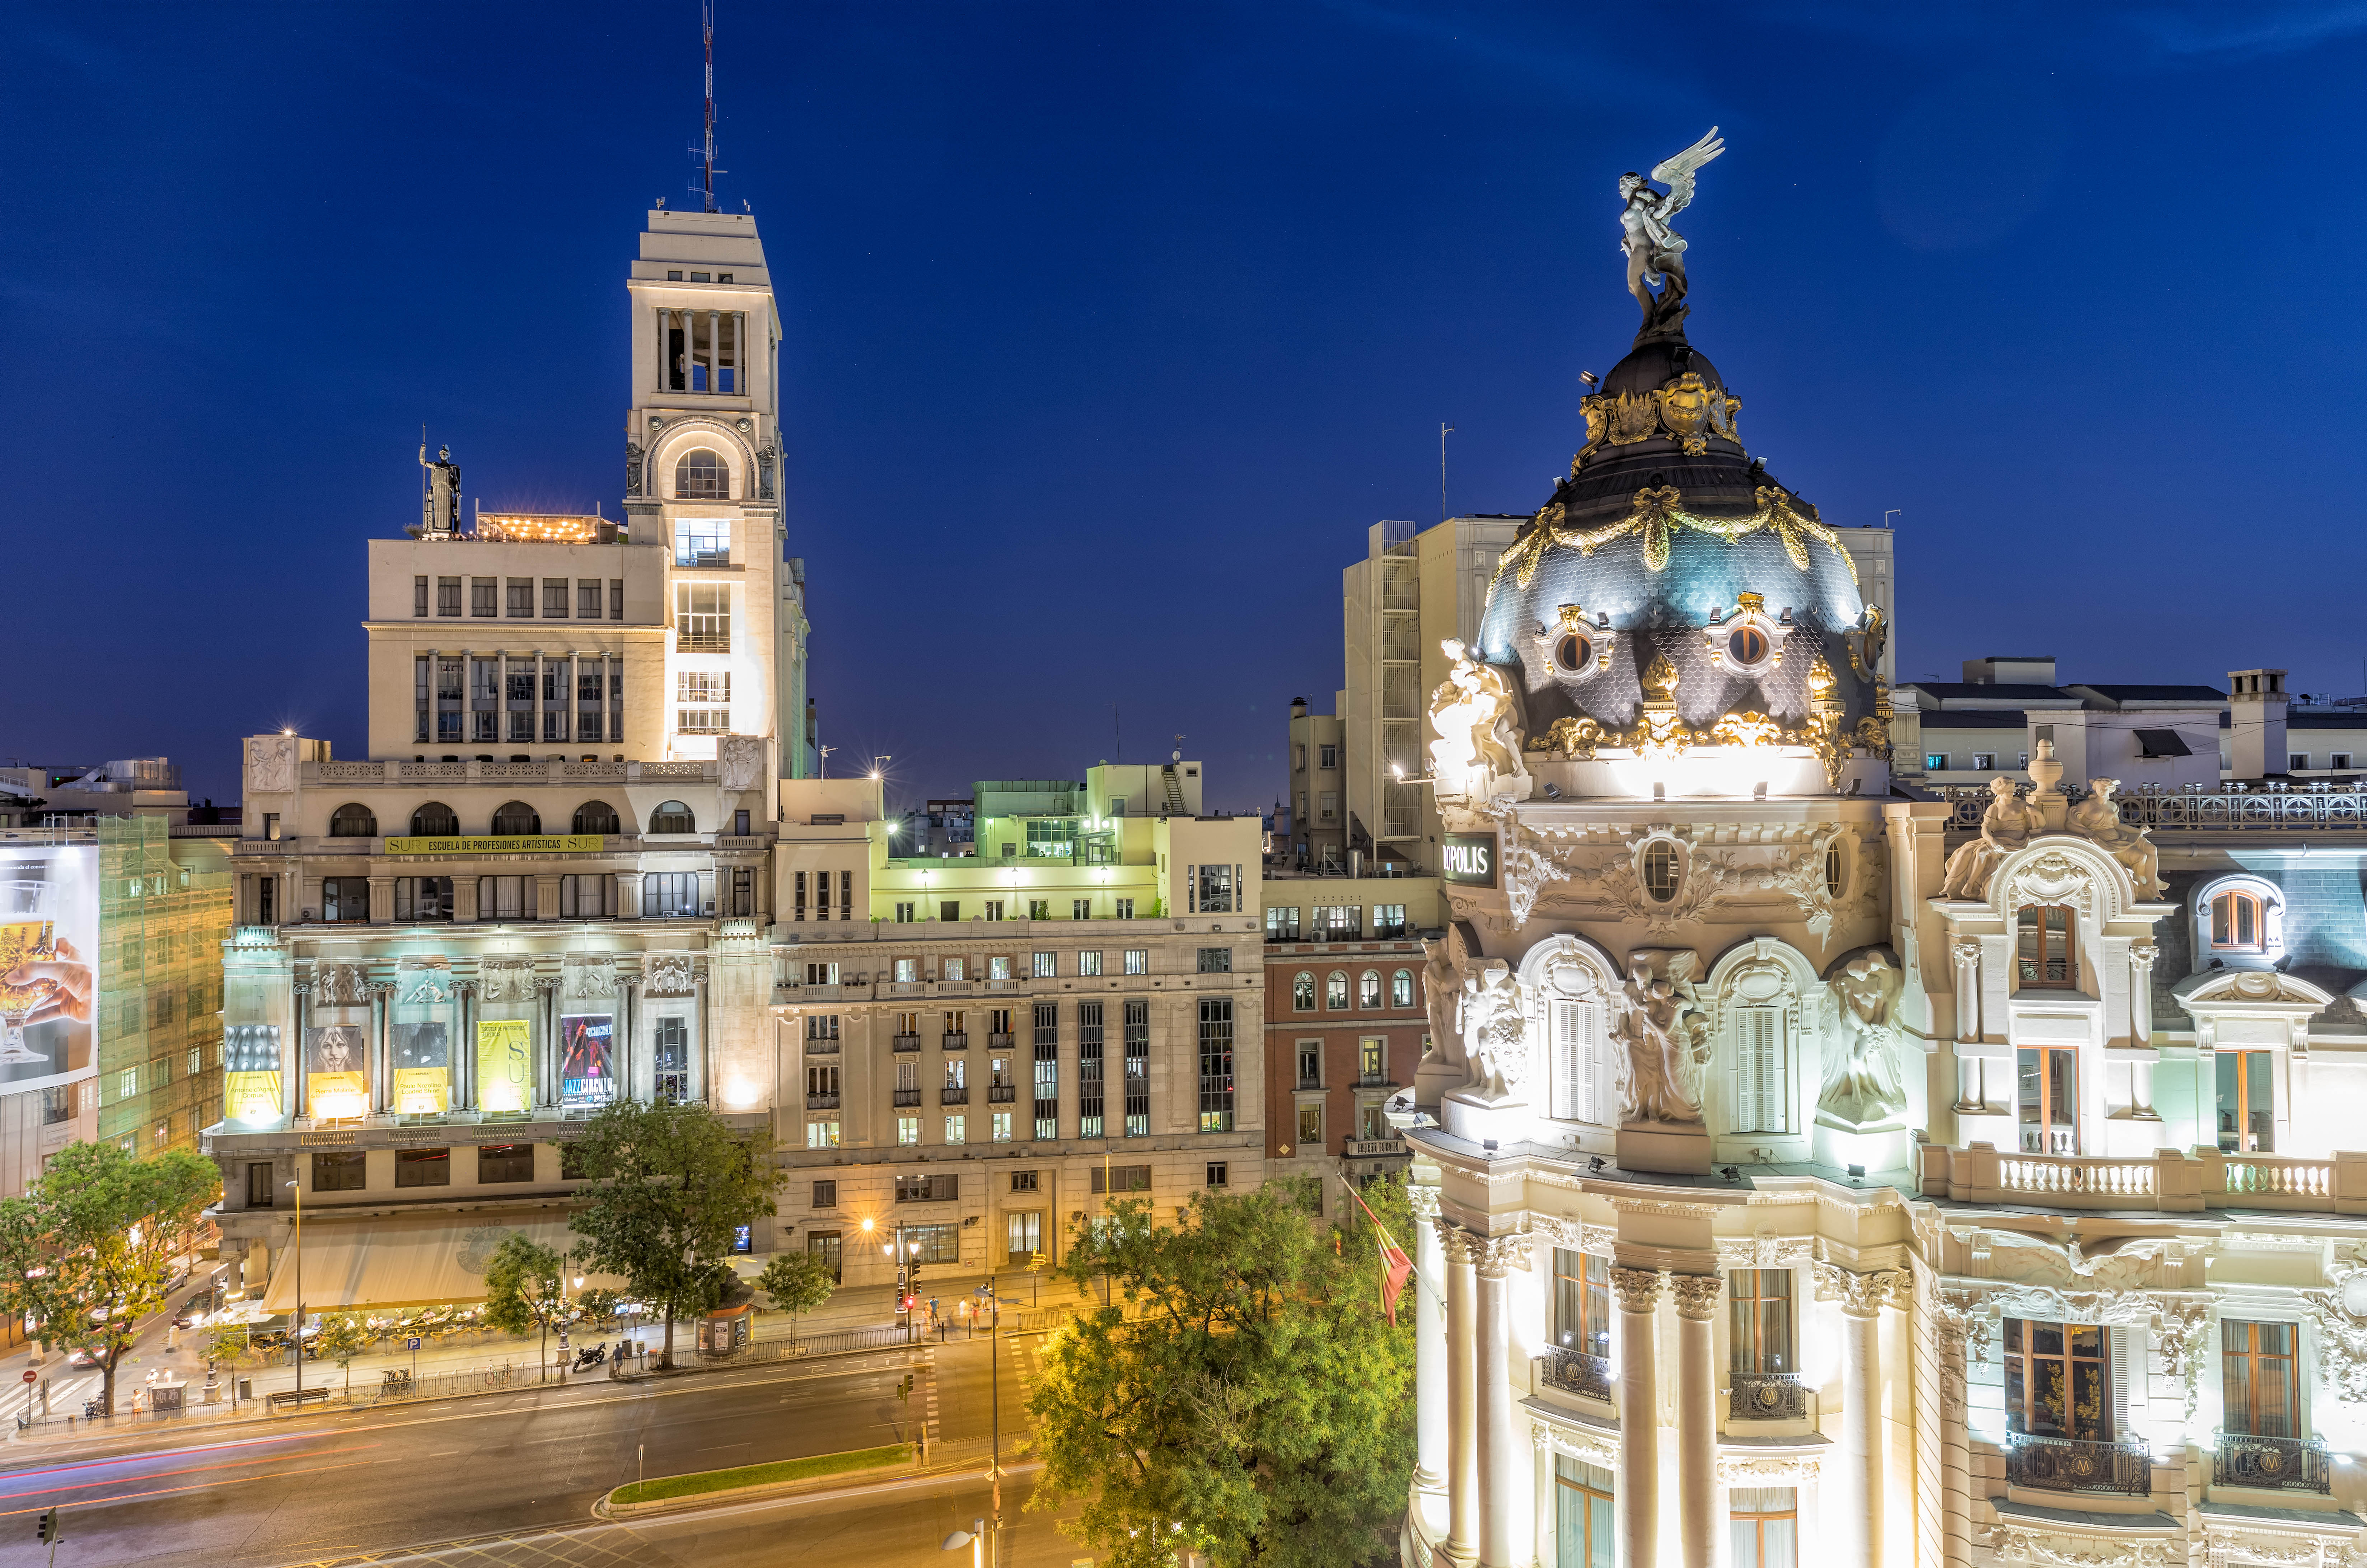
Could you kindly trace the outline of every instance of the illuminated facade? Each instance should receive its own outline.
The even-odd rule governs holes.
[[[780,1246],[830,1258],[849,1284],[890,1280],[889,1237],[899,1225],[925,1270],[974,1273],[1058,1262],[1073,1223],[1099,1213],[1110,1195],[1150,1199],[1165,1216],[1206,1187],[1254,1189],[1264,1178],[1265,1136],[1258,818],[1203,815],[1199,764],[1178,758],[1161,766],[1094,766],[1085,781],[987,781],[975,785],[975,854],[902,857],[872,779],[786,783],[774,888],[774,1008],[779,1032],[778,1157],[792,1179],[780,1197]]]
[[[234,857],[238,924],[223,952],[224,1111],[204,1145],[223,1169],[222,1247],[273,1311],[294,1303],[286,1255],[296,1184],[307,1208],[307,1308],[465,1302],[482,1291],[470,1264],[489,1229],[515,1228],[566,1246],[565,1146],[579,1122],[616,1098],[701,1102],[754,1132],[770,1122],[772,851],[778,788],[811,772],[801,571],[782,551],[776,310],[753,218],[653,211],[627,280],[632,363],[623,518],[482,513],[461,525],[457,468],[434,463],[420,527],[369,546],[368,758],[334,760],[325,743],[286,733],[244,742],[245,818]]]

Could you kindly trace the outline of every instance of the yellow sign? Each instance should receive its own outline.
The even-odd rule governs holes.
[[[443,1114],[449,1109],[449,1071],[446,1068],[397,1067],[394,1072],[395,1111],[402,1114]]]
[[[386,853],[399,855],[440,855],[504,853],[553,853],[598,852],[606,847],[604,835],[529,835],[464,837],[388,837],[384,841]]]
[[[224,1074],[224,1103],[231,1120],[250,1124],[275,1122],[281,1116],[282,1078],[278,1071],[236,1071]]]
[[[532,1109],[533,1089],[528,1022],[525,1021],[481,1020],[477,1023],[478,1106],[485,1112],[516,1112]]]

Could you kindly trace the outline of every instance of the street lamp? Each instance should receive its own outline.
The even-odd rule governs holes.
[[[971,1530],[957,1530],[946,1538],[940,1549],[948,1551],[957,1551],[966,1545],[972,1549],[973,1568],[983,1568],[982,1552],[986,1533],[986,1520],[975,1519]]]
[[[301,1406],[302,1371],[304,1347],[302,1342],[303,1309],[301,1269],[301,1187],[298,1180],[292,1179],[284,1184],[295,1193],[294,1254],[295,1306],[293,1319],[296,1374],[295,1387],[299,1395],[298,1407]]]

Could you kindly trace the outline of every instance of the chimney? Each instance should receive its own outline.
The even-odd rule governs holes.
[[[1293,697],[1290,706],[1290,716],[1294,719],[1305,718],[1308,715],[1308,700],[1303,697]]]
[[[2230,705],[2229,761],[2231,776],[2239,781],[2285,775],[2288,770],[2287,732],[2288,694],[2282,683],[2287,671],[2277,668],[2230,671]]]

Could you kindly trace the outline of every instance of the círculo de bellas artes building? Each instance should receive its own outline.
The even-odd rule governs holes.
[[[1842,536],[1747,449],[1737,393],[1687,336],[1687,249],[1671,226],[1721,145],[1715,133],[1620,188],[1629,283],[1645,318],[1632,347],[1584,400],[1584,447],[1501,558],[1476,638],[1455,642],[1429,710],[1450,920],[1433,957],[1432,1050],[1390,1113],[1410,1141],[1419,1235],[1418,1461],[1403,1540],[1407,1562],[1576,1568],[1930,1568],[1977,1561],[2081,1568],[2349,1563],[2367,1541],[2367,1019],[2358,784],[2282,778],[2282,671],[2237,672],[2233,778],[2160,738],[2174,716],[2044,690],[2025,776],[1954,794],[1894,779],[1884,650],[1896,606],[1869,603]],[[2066,780],[2055,729],[2088,775]]]

